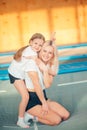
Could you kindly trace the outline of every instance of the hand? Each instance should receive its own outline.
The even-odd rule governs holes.
[[[43,72],[47,71],[48,73],[48,68],[47,67],[44,63],[40,63],[39,65],[39,69]]]
[[[53,32],[51,35],[50,40],[55,41],[56,40],[55,36],[56,32]]]
[[[46,101],[42,104],[42,114],[43,116],[47,115],[48,111],[49,107],[48,109],[48,105]]]
[[[40,70],[43,72],[47,70],[48,70],[46,65],[38,58],[37,57],[36,62]]]

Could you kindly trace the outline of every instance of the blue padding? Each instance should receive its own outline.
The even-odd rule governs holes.
[[[79,55],[67,56],[63,56],[58,58],[59,60],[59,61],[72,60],[76,59],[87,58],[87,54],[82,54],[84,55]],[[9,67],[10,63],[2,63],[1,65],[0,63],[0,68],[2,68]]]
[[[63,74],[75,72],[83,71],[87,71],[87,61],[82,61],[84,62],[76,62],[70,63],[62,64],[59,66],[59,70],[58,74]],[[8,80],[9,79],[8,74],[8,70],[6,69],[2,70],[0,70],[0,80]]]
[[[71,63],[61,64],[59,67],[59,74],[71,73],[74,72],[83,71],[87,71],[87,61],[82,61],[84,62],[77,62]]]
[[[0,70],[0,80],[8,80],[9,78],[8,74],[8,70],[6,69],[2,70]]]
[[[7,75],[0,75],[0,80],[9,80],[9,76]]]
[[[16,53],[14,52],[2,52],[1,54],[0,52],[0,56],[5,56],[14,55]]]
[[[83,47],[87,46],[87,43],[77,43],[79,44],[67,45],[63,46],[65,45],[62,46],[58,46],[58,49],[63,49],[74,48],[79,47]]]
[[[87,54],[82,54],[84,55],[77,55],[69,56],[65,56],[59,57],[59,61],[70,60],[79,59],[83,58],[87,58]]]
[[[9,67],[10,63],[2,63],[1,65],[0,63],[0,68],[2,68]]]
[[[70,48],[83,47],[87,46],[87,43],[77,43],[79,44],[75,44],[69,45],[71,44],[59,46],[56,48],[61,49],[66,49]],[[8,56],[6,55],[10,56],[8,55],[14,55],[15,53],[15,51],[11,52],[0,52],[0,56]]]
[[[8,70],[6,69],[2,69],[4,70],[0,70],[0,76],[3,75],[8,74]]]

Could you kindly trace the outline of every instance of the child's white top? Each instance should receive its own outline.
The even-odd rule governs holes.
[[[29,47],[25,48],[22,54],[21,60],[18,62],[15,60],[12,61],[8,69],[8,72],[13,76],[17,78],[24,79],[24,71],[23,67],[25,66],[29,59],[24,58],[25,55],[25,57],[30,56],[37,56],[37,53],[33,50],[32,49],[30,45]]]

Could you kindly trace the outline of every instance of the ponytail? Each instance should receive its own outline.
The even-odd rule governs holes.
[[[21,59],[22,53],[24,49],[28,47],[28,46],[29,45],[25,46],[19,49],[15,54],[13,58],[17,61],[20,61]]]

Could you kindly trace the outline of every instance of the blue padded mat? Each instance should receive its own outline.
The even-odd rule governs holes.
[[[15,52],[2,52],[1,54],[0,52],[0,56],[9,56],[10,54],[10,56],[15,54]]]
[[[70,111],[70,117],[68,120],[61,122],[61,124],[54,126],[42,125],[44,124],[37,123],[38,129],[39,130],[87,130],[87,71],[83,72],[76,73],[70,74],[72,73],[57,76],[55,77],[52,85],[46,92],[49,99],[56,101],[63,105],[64,107]],[[9,81],[6,81],[2,82],[1,80],[0,85],[0,89],[2,93],[0,93],[0,130],[27,130],[16,126],[17,117],[18,115],[18,107],[21,99],[19,94],[15,88]],[[36,130],[33,124],[32,124],[30,128],[26,129],[29,130]],[[82,83],[80,82],[81,80],[82,82]]]
[[[0,63],[0,68],[4,68],[7,67],[8,68],[10,64],[11,63],[2,63],[1,65]]]
[[[8,80],[9,79],[8,74],[8,70],[6,69],[2,69],[4,70],[0,70],[0,80]]]
[[[85,71],[87,70],[87,61],[82,61],[84,62],[75,62],[71,63],[61,64],[59,67],[59,74],[70,73],[72,72]]]
[[[68,45],[63,46],[65,45],[61,46],[59,46],[58,49],[65,49],[74,48],[83,47],[87,46],[87,43],[80,43],[76,44]]]
[[[87,54],[82,54],[84,55],[79,55],[67,56],[63,56],[59,57],[59,61],[60,61],[73,60],[78,59],[87,58]]]
[[[87,58],[87,54],[82,54],[84,55],[79,55],[67,56],[62,56],[58,58],[60,62],[61,61],[72,60],[78,59],[82,59]],[[1,63],[0,66],[0,68],[9,67],[10,63]]]
[[[58,75],[59,74],[63,74],[76,72],[81,71],[86,71],[87,69],[87,61],[82,61],[84,62],[80,61],[82,62],[71,62],[73,63],[60,64],[59,69]],[[0,80],[5,80],[9,79],[8,74],[7,68],[3,69],[0,69]]]

